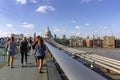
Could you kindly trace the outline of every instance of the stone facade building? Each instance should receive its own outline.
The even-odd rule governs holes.
[[[103,39],[103,48],[115,48],[115,37],[113,36],[104,36]]]

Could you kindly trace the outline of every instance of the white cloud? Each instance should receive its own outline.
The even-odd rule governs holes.
[[[40,6],[39,6],[36,11],[39,12],[43,13],[47,13],[49,11],[54,11],[56,9],[52,6],[44,5]]]
[[[56,26],[54,26],[54,28],[59,28]]]
[[[24,22],[22,26],[25,28],[29,29],[33,29],[34,28],[34,24],[29,23],[25,22]]]
[[[25,37],[29,38],[29,37],[33,36],[33,34],[27,33],[23,33]]]
[[[29,24],[27,22],[23,22],[24,25]]]
[[[103,26],[103,29],[107,29],[108,27],[107,26]]]
[[[75,26],[76,29],[80,29],[82,27],[79,26]]]
[[[27,4],[27,0],[16,0],[16,3],[25,4]]]
[[[90,24],[85,24],[85,26],[90,26]]]
[[[76,20],[72,20],[72,23],[76,23]]]
[[[63,33],[66,31],[63,29],[54,29],[54,32]]]
[[[80,32],[76,32],[77,36],[78,35],[82,34]]]
[[[81,2],[83,2],[87,3],[92,1],[94,0],[81,0]]]
[[[9,36],[9,38],[12,32],[10,32],[0,31],[0,37],[5,37]]]
[[[37,0],[31,0],[32,3],[37,3]]]
[[[28,3],[29,2],[33,3],[37,3],[37,0],[16,0],[16,4],[17,3],[24,5]]]
[[[84,1],[84,3],[88,3],[94,1],[99,1],[100,2],[104,0],[81,0],[82,4]]]
[[[67,29],[54,28],[53,32],[54,30],[54,34],[58,34],[56,35],[62,38],[64,34],[65,35],[68,37],[75,35],[80,35],[80,32],[73,31],[65,30]]]
[[[32,33],[23,33],[25,37],[26,36],[28,38],[32,36],[34,36],[34,34]],[[43,33],[41,32],[36,32],[36,35],[39,35],[43,37]]]
[[[42,0],[42,2],[48,3],[48,4],[52,1],[54,0]]]
[[[55,27],[53,31],[55,35],[56,34],[58,36],[60,37],[58,38],[62,38],[64,34],[65,35],[69,37],[70,35],[74,35],[73,34],[71,31],[63,29],[57,28]]]
[[[6,27],[12,28],[14,26],[11,24],[6,24]]]

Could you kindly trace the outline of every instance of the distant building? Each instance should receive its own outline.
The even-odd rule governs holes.
[[[72,36],[69,40],[69,46],[72,47],[85,47],[85,40],[83,38],[79,37]]]
[[[34,33],[33,39],[35,42],[36,38],[36,33]]]
[[[99,39],[93,39],[93,47],[96,47],[99,48],[97,47],[102,48],[103,46],[103,41]]]
[[[96,37],[93,35],[93,38],[89,38],[89,36],[86,37],[88,38],[83,38],[78,36],[74,36],[74,35],[69,38],[71,39],[66,39],[66,37],[64,34],[62,39],[56,38],[56,34],[55,36],[55,40],[59,43],[66,46],[66,45],[70,47],[80,47],[95,48],[120,48],[120,39],[116,39],[115,41],[115,36],[110,36]]]
[[[23,34],[13,34],[12,32],[11,36],[12,36],[17,40],[18,39],[22,39],[23,38]]]
[[[57,35],[55,33],[54,36],[55,40],[57,37]]]
[[[120,48],[120,39],[116,39],[115,42],[115,48]]]
[[[86,42],[86,47],[89,48],[93,47],[93,40],[91,39],[87,39],[85,40]]]
[[[66,35],[63,35],[63,39],[66,40]]]
[[[103,39],[103,48],[115,48],[115,37],[113,36],[104,36]]]
[[[85,40],[84,39],[80,39],[76,42],[78,43],[78,47],[85,47],[86,45],[85,44]]]
[[[47,39],[52,37],[51,33],[49,29],[49,27],[48,27],[44,34],[43,38]]]

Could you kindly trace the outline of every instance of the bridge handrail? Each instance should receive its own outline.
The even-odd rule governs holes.
[[[85,66],[81,63],[80,63],[72,58],[70,57],[66,54],[65,53],[64,51],[60,50],[46,42],[45,43],[53,56],[59,65],[60,65],[61,69],[62,69],[69,80],[107,80],[107,79],[95,72]]]

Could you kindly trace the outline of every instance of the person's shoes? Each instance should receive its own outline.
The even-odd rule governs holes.
[[[39,69],[39,73],[42,73],[41,69],[40,71]]]
[[[42,69],[38,69],[39,73],[42,73]]]
[[[13,68],[13,66],[9,67],[12,68]]]

